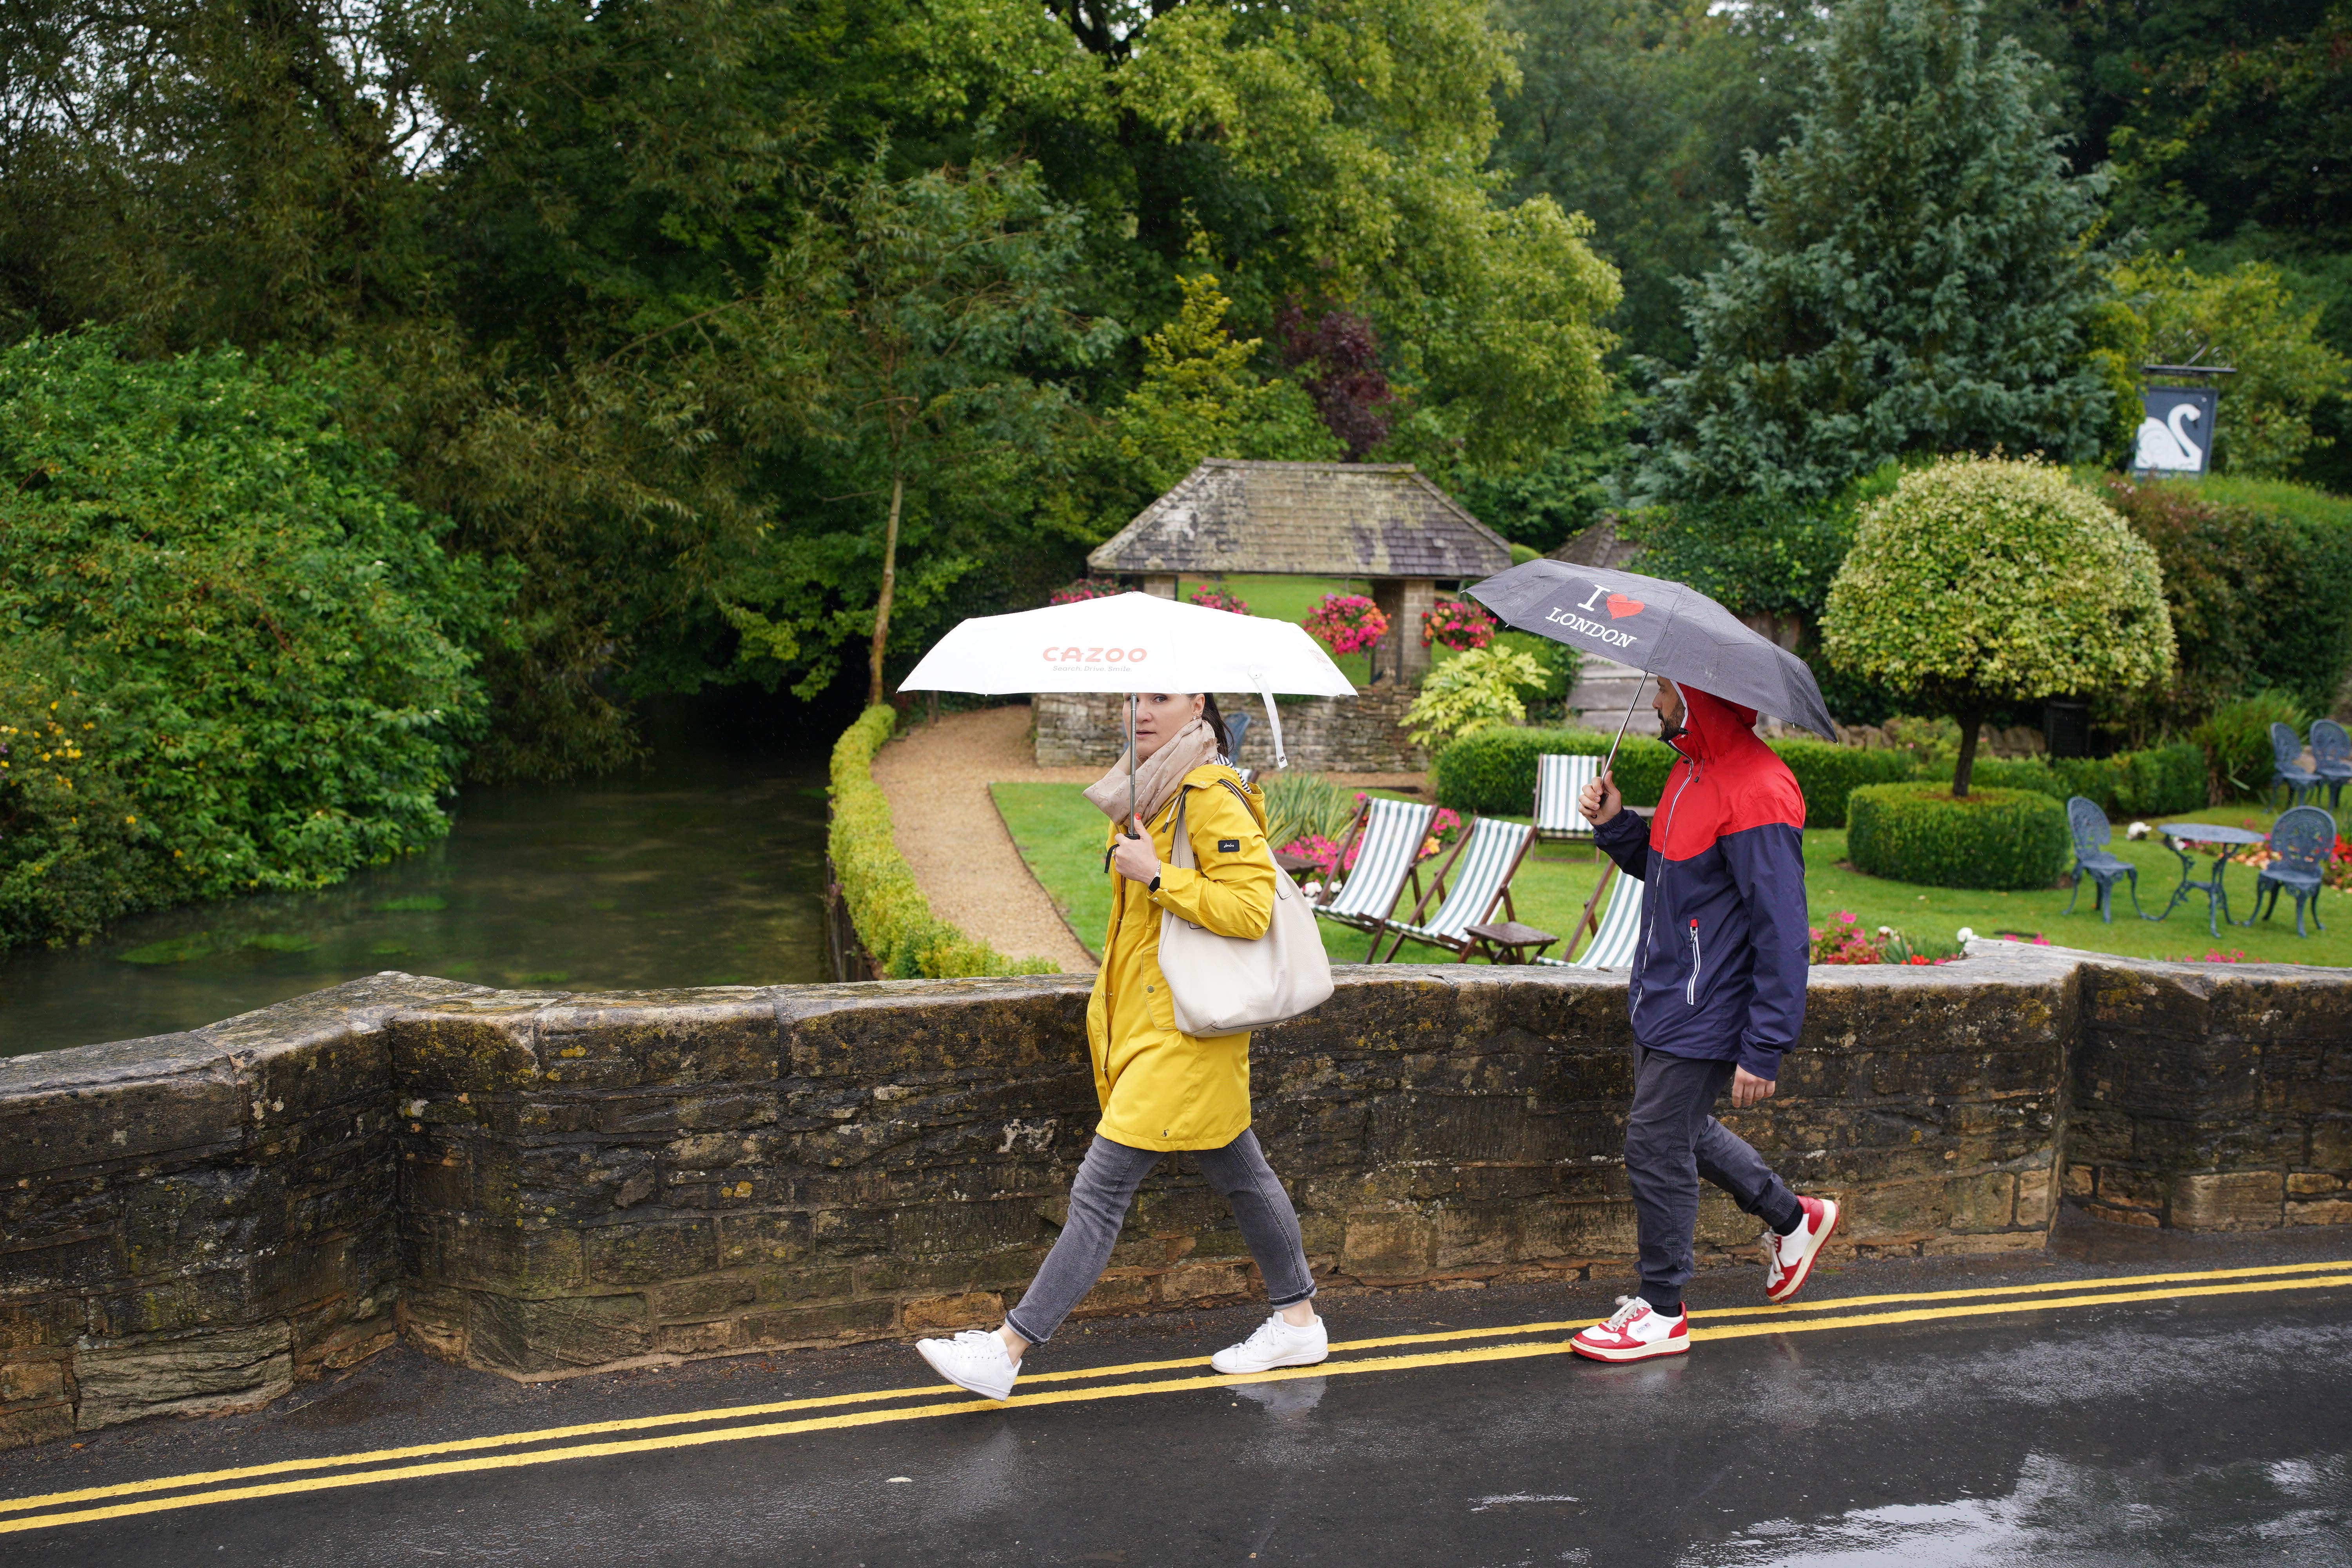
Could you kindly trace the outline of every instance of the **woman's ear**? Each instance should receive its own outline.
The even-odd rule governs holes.
[[[1205,710],[1205,698],[1203,693],[1193,693],[1192,697],[1191,718],[1200,718]]]

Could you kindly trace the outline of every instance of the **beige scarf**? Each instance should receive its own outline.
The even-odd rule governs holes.
[[[1134,784],[1135,808],[1149,824],[1173,796],[1186,774],[1194,768],[1214,761],[1220,753],[1214,731],[1202,718],[1196,717],[1169,739],[1137,768]],[[1127,824],[1129,796],[1128,757],[1124,751],[1117,764],[1083,794],[1115,823]]]

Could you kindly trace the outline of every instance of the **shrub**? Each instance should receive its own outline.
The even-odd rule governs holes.
[[[1863,785],[1853,790],[1848,799],[1848,855],[1855,868],[1868,874],[1932,887],[2023,889],[2048,887],[2064,870],[2071,845],[2063,802],[2049,793],[1991,787],[1958,798],[1938,784],[1915,783]]]
[[[1976,780],[1992,787],[2030,790],[2063,800],[2078,795],[2097,803],[2111,818],[2162,815],[2196,809],[2208,802],[2205,753],[2195,743],[2184,742],[2104,758],[2060,758],[1994,759],[1977,763]]]
[[[1846,826],[1846,802],[1849,793],[1860,784],[1909,780],[1914,773],[1908,753],[1890,749],[1866,749],[1816,741],[1790,739],[1771,742],[1771,748],[1787,763],[1803,793],[1807,806],[1806,827],[1835,828]]]
[[[2284,722],[2302,732],[2305,713],[2291,693],[2269,689],[2220,706],[2197,728],[2192,737],[2205,756],[2210,800],[2217,804],[2227,800],[2259,795],[2270,784],[2273,764],[2273,753],[2268,727],[2274,722]]]
[[[2003,702],[2143,687],[2170,672],[2175,647],[2156,552],[2097,497],[2059,469],[2036,462],[1949,458],[1903,476],[1892,493],[1863,509],[1855,543],[1830,590],[1823,630],[1830,659],[1856,673],[1923,698],[1959,721],[1961,734],[1952,788],[1966,795],[1984,714]]]
[[[1573,689],[1581,674],[1582,656],[1577,648],[1538,634],[1506,629],[1497,633],[1493,645],[1529,655],[1544,673],[1540,684],[1521,689],[1521,696],[1528,702],[1562,702]]]
[[[1251,614],[1248,605],[1236,595],[1220,587],[1203,586],[1195,589],[1187,595],[1189,602],[1195,605],[1244,616]]]
[[[1262,781],[1268,822],[1267,838],[1276,847],[1286,848],[1299,840],[1318,837],[1336,840],[1344,835],[1357,810],[1356,795],[1320,775],[1294,769],[1277,772]]]
[[[1582,730],[1495,727],[1464,736],[1438,753],[1432,770],[1438,802],[1459,811],[1522,816],[1532,810],[1538,757],[1545,754],[1606,756],[1613,732]],[[1615,763],[1616,781],[1624,799],[1633,805],[1655,805],[1676,754],[1663,742],[1645,736],[1627,735]]]
[[[1421,693],[1402,716],[1402,724],[1417,745],[1437,750],[1454,738],[1496,725],[1517,725],[1527,714],[1520,689],[1540,685],[1546,673],[1531,656],[1506,647],[1487,647],[1461,654],[1433,669],[1423,683]]]
[[[81,940],[94,935],[121,916],[165,902],[184,879],[115,773],[120,722],[55,673],[63,662],[47,638],[0,643],[0,952],[26,942]]]
[[[828,853],[855,930],[883,975],[895,978],[940,978],[1055,973],[1055,965],[1040,959],[1014,961],[935,917],[895,842],[888,803],[869,772],[873,757],[895,729],[895,710],[879,705],[868,709],[838,739],[831,759],[832,816],[828,831]]]
[[[8,811],[49,826],[0,832],[0,876],[8,879],[12,938],[88,933],[131,907],[247,890],[313,889],[429,844],[448,831],[446,800],[486,711],[475,650],[495,638],[512,580],[441,548],[446,524],[400,499],[388,455],[360,444],[339,420],[341,363],[215,352],[129,363],[99,333],[17,342],[0,358],[0,637],[12,690],[37,681],[94,725],[83,761],[99,763],[140,830],[121,868],[89,871],[86,857],[110,852],[89,818],[65,833],[20,787]]]

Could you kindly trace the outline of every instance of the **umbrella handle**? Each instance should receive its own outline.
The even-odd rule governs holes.
[[[1135,693],[1129,692],[1127,698],[1127,759],[1129,766],[1129,810],[1127,820],[1122,826],[1126,837],[1131,840],[1139,839],[1140,835],[1136,832],[1133,825],[1137,813],[1137,793],[1135,743]]]

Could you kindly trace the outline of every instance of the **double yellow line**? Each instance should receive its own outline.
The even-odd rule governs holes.
[[[596,1422],[172,1476],[0,1500],[0,1534],[224,1503],[368,1485],[1024,1407],[1108,1400],[1286,1380],[1420,1370],[1571,1353],[1563,1334],[1585,1327],[1587,1319],[1362,1339],[1331,1345],[1335,1361],[1234,1378],[1208,1373],[1198,1357],[1029,1374],[1021,1384],[1030,1390],[1002,1404],[928,1386],[896,1388]],[[2130,1303],[2352,1286],[2352,1260],[2332,1260],[2270,1268],[2171,1273],[1835,1299],[1803,1304],[1709,1310],[1690,1330],[1694,1342]],[[1436,1345],[1461,1347],[1381,1356],[1365,1352]]]

